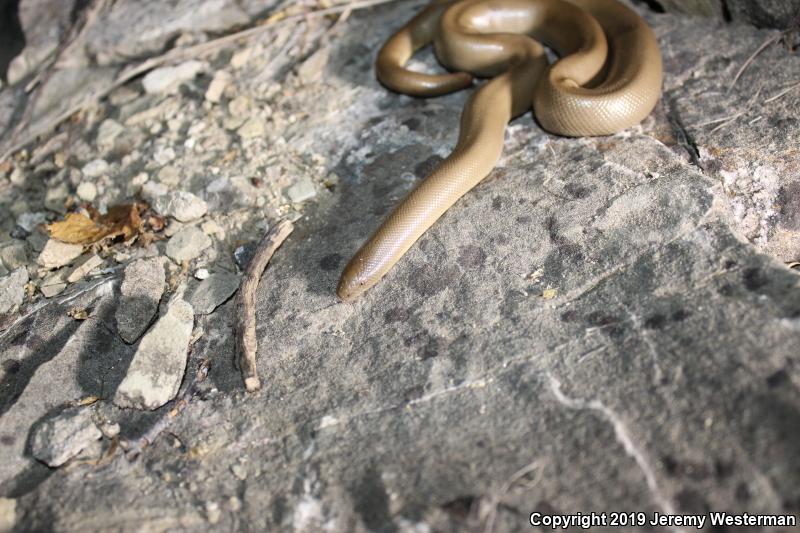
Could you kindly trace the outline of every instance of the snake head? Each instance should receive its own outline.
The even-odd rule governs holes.
[[[337,296],[344,302],[351,302],[364,292],[375,284],[377,280],[370,280],[363,267],[363,259],[359,252],[347,265],[342,274],[337,287]]]

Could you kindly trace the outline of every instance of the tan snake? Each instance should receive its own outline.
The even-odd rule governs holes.
[[[404,199],[348,263],[343,272],[336,292],[341,299],[348,302],[378,282],[419,238],[455,202],[488,175],[500,157],[507,123],[531,107],[539,124],[550,133],[568,136],[609,135],[638,123],[650,113],[661,95],[662,57],[653,32],[637,13],[615,0],[436,0],[389,39],[378,54],[376,65],[378,79],[390,89],[415,96],[436,96],[470,86],[473,76],[491,79],[470,96],[463,110],[458,141],[452,153]],[[453,72],[437,75],[417,73],[404,68],[411,55],[433,41],[438,61]],[[560,59],[549,66],[540,41],[551,48]]]

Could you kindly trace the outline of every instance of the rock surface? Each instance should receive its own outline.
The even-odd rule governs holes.
[[[165,313],[153,326],[142,339],[131,362],[126,375],[116,391],[114,402],[118,407],[154,410],[161,406],[176,396],[182,379],[187,360],[187,351],[192,332],[194,315],[191,305],[182,299],[182,295],[177,295],[169,304]]]
[[[137,261],[130,264],[124,269],[124,277],[120,290],[120,302],[115,314],[117,327],[120,336],[128,343],[133,343],[142,335],[152,321],[156,313],[165,288],[165,272],[162,258],[151,258]]]
[[[735,22],[752,24],[759,27],[789,29],[796,24],[800,13],[800,4],[793,0],[652,0],[667,12],[678,12],[730,20]]]
[[[0,278],[0,315],[8,313],[20,306],[23,302],[25,297],[25,286],[28,282],[29,278],[27,270],[23,268],[19,268]]]
[[[103,158],[110,167],[95,179],[98,206],[131,201],[142,185],[166,195],[180,188],[206,200],[208,210],[199,229],[145,214],[146,235],[101,251],[110,267],[47,301],[34,294],[24,311],[0,322],[0,496],[15,498],[17,522],[34,531],[153,530],[524,531],[531,511],[565,513],[597,511],[799,513],[800,509],[800,394],[800,286],[798,273],[781,262],[798,259],[795,197],[798,100],[790,88],[798,57],[778,45],[765,48],[728,92],[734,75],[759,46],[778,32],[645,12],[665,53],[665,96],[653,114],[638,127],[606,138],[570,139],[544,134],[527,113],[508,128],[503,157],[492,174],[445,215],[382,281],[354,304],[342,304],[332,295],[342,266],[400,198],[440,161],[454,144],[466,92],[429,100],[394,95],[374,81],[373,54],[397,26],[424,4],[398,2],[355,11],[337,21],[311,16],[264,28],[264,33],[204,57],[210,68],[173,94],[147,94],[136,79],[64,125],[63,141],[54,136],[0,168],[0,242],[20,235],[34,251],[46,243],[39,231],[21,233],[14,220],[24,213],[44,213],[45,188],[61,184],[72,195],[88,162]],[[124,343],[113,322],[124,305],[119,289],[125,267],[150,254],[170,253],[187,229],[209,246],[167,264],[159,286],[194,285],[193,272],[234,272],[266,229],[283,217],[295,219],[295,232],[277,252],[258,287],[257,306],[261,393],[245,394],[234,364],[234,302],[195,316],[178,297],[137,347]],[[131,452],[153,428],[168,427],[131,461],[119,452],[99,467],[49,469],[30,457],[28,446],[32,430],[71,402],[94,395],[96,419]],[[205,37],[171,31],[182,25],[157,5],[116,2],[96,31],[115,36],[87,56],[111,63],[148,54],[174,39],[182,43]],[[133,378],[159,394],[131,393],[132,404],[147,408],[178,394],[187,404],[178,417],[169,405],[150,412],[114,406]],[[125,127],[107,153],[93,134],[109,117]],[[292,202],[286,191],[304,175],[315,192],[314,202]],[[132,34],[154,13],[163,18],[151,35],[129,35],[119,29],[126,14]],[[207,87],[221,70],[231,76],[217,103],[206,100]],[[252,117],[265,124],[263,135],[244,139],[237,131]],[[413,60],[414,68],[438,69],[430,52]],[[236,8],[256,17],[259,2],[241,0]],[[166,345],[175,359],[170,369],[157,357]],[[187,351],[193,321],[201,335]],[[92,89],[96,77],[71,86]],[[193,2],[175,1],[176,14]],[[0,103],[18,97],[3,90]]]
[[[31,451],[34,457],[51,467],[59,467],[78,454],[95,441],[101,438],[102,434],[92,420],[91,410],[83,408],[72,408],[64,411],[55,417],[45,421],[34,430],[31,441]]]

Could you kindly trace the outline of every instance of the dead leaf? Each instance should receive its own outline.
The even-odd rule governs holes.
[[[95,209],[89,209],[91,217],[78,213],[69,213],[63,221],[55,222],[47,226],[50,236],[60,241],[72,244],[93,244],[104,239],[111,239],[122,236],[125,241],[139,234],[142,228],[142,222],[139,212],[139,204],[125,204],[111,207],[105,215],[99,215]]]
[[[95,403],[100,400],[100,398],[96,396],[88,396],[77,400],[76,405],[81,406],[86,406],[91,405]]]
[[[89,315],[88,310],[84,308],[80,308],[76,307],[68,311],[67,315],[78,321],[82,321],[88,319]]]

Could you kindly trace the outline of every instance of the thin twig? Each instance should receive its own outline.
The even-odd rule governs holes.
[[[767,39],[743,64],[737,72],[726,93],[730,93],[740,77],[755,58],[767,48],[781,39],[784,35],[784,32]]]
[[[182,394],[174,400],[172,409],[152,426],[143,436],[133,443],[128,445],[125,456],[129,459],[134,459],[148,446],[155,442],[159,435],[166,430],[183,410],[184,410],[195,393],[198,385],[205,380],[209,372],[210,364],[208,360],[202,360],[192,381],[184,390]]]
[[[277,249],[293,231],[293,224],[285,219],[269,232],[259,244],[253,257],[247,267],[241,283],[236,302],[237,315],[236,334],[238,361],[245,387],[247,391],[254,391],[260,388],[260,382],[257,371],[256,360],[257,343],[256,332],[255,292],[258,286],[260,279],[272,256]]]
[[[15,152],[24,147],[41,135],[46,133],[74,114],[90,106],[133,78],[166,63],[207,55],[233,42],[253,37],[282,25],[321,16],[363,9],[396,1],[398,0],[365,0],[339,5],[302,14],[289,16],[273,22],[269,22],[203,43],[185,48],[174,49],[160,56],[154,57],[123,69],[117,77],[109,86],[86,97],[63,112],[37,127],[18,140],[15,136],[10,145],[0,156],[0,161],[7,159]]]
[[[783,91],[774,96],[771,97],[762,103],[767,104],[777,100],[800,86],[800,82],[798,82]]]

